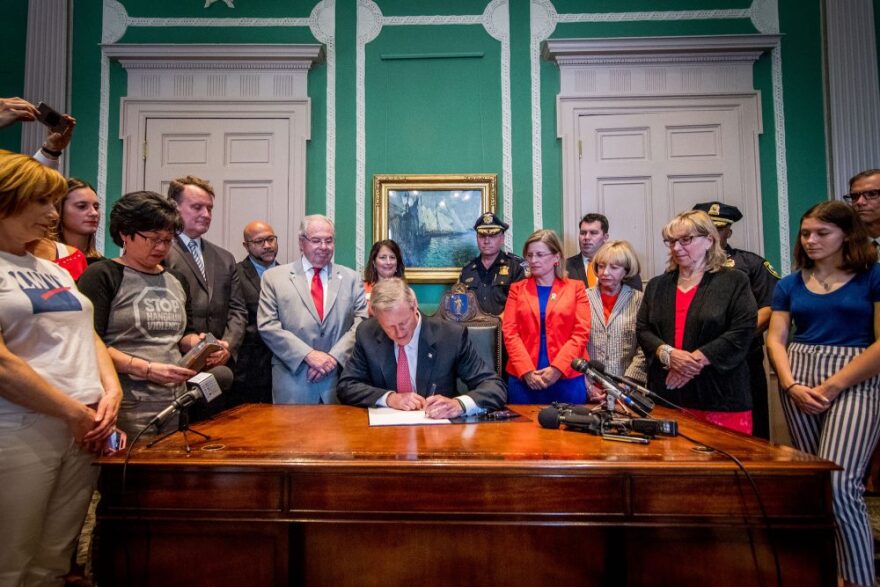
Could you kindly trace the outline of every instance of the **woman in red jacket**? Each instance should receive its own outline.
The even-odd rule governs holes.
[[[559,238],[552,230],[538,230],[531,235],[524,244],[523,257],[527,260],[530,273],[529,277],[511,285],[502,320],[503,335],[509,358],[507,365],[508,380],[508,404],[545,404],[557,401],[572,403],[586,403],[586,389],[584,376],[571,368],[573,358],[585,357],[590,325],[590,311],[583,282],[563,278],[562,263],[564,259]]]

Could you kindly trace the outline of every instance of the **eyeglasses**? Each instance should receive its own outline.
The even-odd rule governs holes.
[[[328,246],[333,245],[335,239],[332,237],[322,239],[316,237],[312,238],[304,236],[302,238],[309,242],[313,245],[318,246],[322,244]]]
[[[673,248],[677,242],[683,246],[687,246],[691,244],[694,239],[705,235],[695,234],[697,235],[688,235],[684,236],[674,239],[664,239],[663,241],[665,245],[669,248]]]
[[[153,247],[157,247],[161,245],[169,246],[173,243],[173,238],[166,238],[152,237],[136,231],[135,234],[141,237],[150,243]]]
[[[860,198],[864,198],[867,201],[872,201],[880,197],[880,189],[873,189],[860,192],[849,193],[842,196],[843,200],[850,204],[856,203]]]
[[[554,254],[555,253],[549,252],[532,252],[525,254],[525,258],[530,260],[533,259],[541,260],[545,258]]]
[[[267,244],[271,246],[275,245],[277,241],[277,236],[272,235],[267,237],[251,240],[245,240],[246,243],[251,244],[258,246],[263,246]]]

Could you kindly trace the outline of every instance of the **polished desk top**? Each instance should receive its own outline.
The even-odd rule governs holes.
[[[148,449],[143,438],[132,451],[129,465],[154,465],[280,467],[351,465],[365,467],[393,465],[396,469],[411,466],[502,468],[520,467],[537,468],[631,469],[728,470],[738,468],[729,458],[717,452],[701,450],[683,437],[657,437],[646,445],[609,441],[593,435],[560,429],[544,429],[537,424],[537,414],[543,406],[511,406],[526,418],[502,422],[467,424],[369,427],[367,409],[336,405],[272,405],[250,404],[236,407],[209,421],[196,423],[193,428],[212,437],[207,441],[190,433],[191,455],[186,457],[182,435],[177,433]],[[657,407],[652,415],[657,418],[678,420],[680,433],[737,456],[749,470],[797,471],[835,469],[833,464],[789,447],[772,444],[698,421],[681,413]],[[121,465],[122,456],[100,458],[102,465]]]

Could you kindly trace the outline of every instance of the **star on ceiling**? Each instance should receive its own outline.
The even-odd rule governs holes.
[[[204,8],[208,8],[209,7],[214,3],[221,0],[205,0],[205,3]],[[234,0],[222,0],[226,5],[229,8],[234,8],[233,4]]]

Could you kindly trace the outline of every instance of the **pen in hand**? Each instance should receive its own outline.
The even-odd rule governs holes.
[[[436,383],[432,383],[429,392],[426,397],[425,415],[430,418],[432,417],[428,412],[428,407],[430,406],[431,402],[430,398],[434,396],[436,392],[436,387],[437,387]]]

